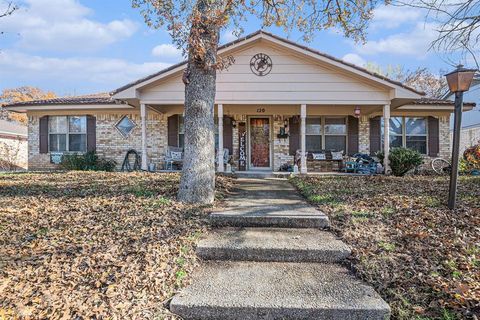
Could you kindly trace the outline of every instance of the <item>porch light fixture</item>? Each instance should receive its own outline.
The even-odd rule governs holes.
[[[237,125],[236,120],[232,120],[231,124],[232,122],[232,127],[235,128],[236,128]]]
[[[452,166],[449,189],[449,194],[448,207],[451,209],[455,209],[456,204],[457,182],[458,176],[459,154],[460,135],[461,127],[463,104],[463,92],[468,91],[472,82],[474,76],[477,70],[464,68],[463,65],[458,65],[457,69],[445,75],[450,91],[455,94],[454,126],[452,156]]]
[[[354,114],[356,118],[359,118],[361,114],[361,110],[359,106],[356,106],[354,110]]]
[[[288,121],[286,118],[284,121],[284,128],[287,128],[288,126]]]

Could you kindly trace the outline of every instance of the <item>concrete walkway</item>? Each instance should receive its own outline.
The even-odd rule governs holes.
[[[329,223],[327,216],[309,205],[285,179],[238,179],[238,188],[228,200],[226,208],[211,215],[212,223],[218,228],[201,240],[196,251],[203,260],[200,270],[193,276],[193,284],[174,297],[171,303],[171,311],[186,319],[375,319],[381,320],[388,319],[390,311],[388,306],[373,289],[360,281],[342,265],[342,261],[350,255],[350,249],[327,230]]]

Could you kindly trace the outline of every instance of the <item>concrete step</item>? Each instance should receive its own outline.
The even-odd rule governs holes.
[[[350,250],[348,246],[336,238],[332,233],[315,229],[260,228],[226,228],[215,230],[204,239],[200,241],[197,247],[197,254],[202,258],[206,260],[258,261],[297,262],[339,262],[349,256]]]
[[[242,214],[238,211],[234,212],[235,211],[227,212],[215,212],[210,215],[210,221],[213,226],[220,227],[263,227],[286,228],[317,228],[321,229],[328,228],[330,225],[329,220],[327,216],[318,212],[315,212],[311,214],[303,214],[300,212],[276,212],[266,213],[262,212],[254,213],[246,213]]]
[[[174,297],[170,306],[171,311],[186,319],[236,319],[240,320],[261,319],[361,319],[383,320],[388,319],[389,307],[373,289],[355,278],[345,267],[335,264],[268,262],[210,262],[203,263],[193,280],[193,284]]]

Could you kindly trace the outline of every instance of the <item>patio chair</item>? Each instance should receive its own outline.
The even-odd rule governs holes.
[[[229,149],[225,148],[223,150],[223,164],[226,165],[230,160],[232,156],[229,153]],[[217,168],[218,164],[218,159],[219,158],[215,157],[215,165]]]
[[[183,158],[184,152],[183,154],[183,149],[178,147],[168,146],[167,148],[167,152],[164,160],[165,164],[164,169],[167,170],[173,170],[173,166],[181,167],[183,164]]]

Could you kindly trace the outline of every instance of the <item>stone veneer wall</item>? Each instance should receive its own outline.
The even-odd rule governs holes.
[[[118,163],[117,168],[120,169],[126,153],[129,149],[134,149],[141,153],[141,129],[140,114],[134,114],[124,113],[122,114],[99,114],[95,115],[97,119],[96,124],[96,146],[98,155],[110,159],[114,159]],[[156,163],[159,170],[163,167],[163,160],[167,146],[167,120],[166,116],[151,112],[147,115],[147,148],[148,162]],[[39,154],[39,116],[29,116],[28,133],[28,148],[29,170],[51,170],[58,169],[58,166],[50,163],[50,154]],[[126,115],[138,125],[132,131],[128,137],[124,137],[114,126]]]

